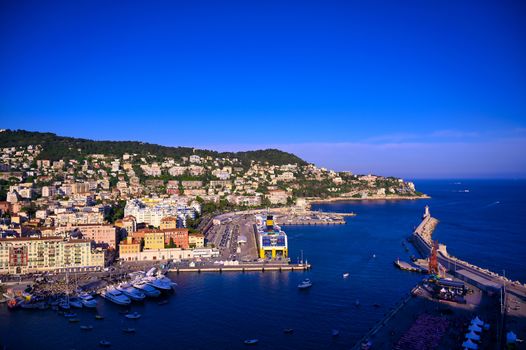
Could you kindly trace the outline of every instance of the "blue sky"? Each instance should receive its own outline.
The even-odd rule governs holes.
[[[0,13],[0,127],[55,132],[62,135],[100,139],[147,141],[167,145],[185,145],[230,150],[276,147],[293,152],[316,164],[342,170],[409,177],[526,177],[526,64],[526,4],[522,1],[260,1],[187,1],[1,1]]]

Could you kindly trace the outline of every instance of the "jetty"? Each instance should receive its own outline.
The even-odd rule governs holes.
[[[464,261],[453,256],[448,253],[446,245],[439,244],[437,255],[438,263],[444,267],[448,273],[485,291],[491,293],[500,292],[501,288],[506,293],[510,293],[526,301],[526,286],[517,281],[512,281],[505,277],[499,274]],[[433,243],[432,234],[439,221],[432,217],[427,206],[421,222],[412,233],[411,240],[416,249],[424,256],[428,256],[431,252]]]
[[[394,261],[394,265],[401,269],[402,270],[414,272],[425,273],[426,271],[427,270],[415,264],[403,261],[399,259],[398,259]]]
[[[167,270],[170,272],[181,273],[192,272],[196,273],[213,272],[219,273],[228,272],[264,272],[277,271],[281,272],[294,271],[305,271],[310,269],[311,265],[307,263],[301,264],[277,264],[257,263],[252,264],[226,265],[217,266],[219,265],[196,266],[180,267],[173,267]]]

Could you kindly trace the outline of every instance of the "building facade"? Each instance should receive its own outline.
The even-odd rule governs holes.
[[[0,239],[0,273],[5,274],[21,274],[50,271],[65,271],[66,269],[79,271],[98,270],[104,267],[104,252],[92,249],[91,242],[87,240],[65,240],[59,237],[52,237],[48,238],[14,238]]]

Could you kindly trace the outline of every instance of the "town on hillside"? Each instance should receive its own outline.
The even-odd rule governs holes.
[[[212,239],[214,231],[209,228],[215,217],[229,212],[271,208],[307,207],[311,200],[343,199],[414,198],[422,197],[412,183],[397,178],[368,175],[356,175],[350,172],[337,172],[300,161],[281,165],[283,159],[275,164],[264,157],[264,151],[258,151],[262,159],[239,159],[235,153],[205,155],[197,150],[186,156],[173,157],[147,152],[85,153],[81,148],[70,151],[76,156],[57,159],[46,158],[46,148],[65,148],[64,144],[46,142],[40,144],[14,145],[1,148],[0,171],[0,274],[23,274],[46,271],[63,271],[67,269],[99,270],[117,261],[147,261],[158,260],[183,261],[219,257],[229,260],[236,259],[235,252],[222,256],[221,241]],[[246,224],[256,224],[253,215]],[[298,223],[300,219],[296,217],[289,223]],[[318,221],[332,218],[315,217]],[[290,154],[291,159],[300,159]]]

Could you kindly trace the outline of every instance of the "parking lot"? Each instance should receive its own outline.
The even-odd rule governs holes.
[[[254,227],[255,220],[253,215],[241,215],[232,217],[224,218],[219,225],[215,225],[206,232],[206,238],[209,246],[213,245],[219,250],[221,259],[226,260],[238,260],[244,262],[253,261],[258,259],[258,255]]]

